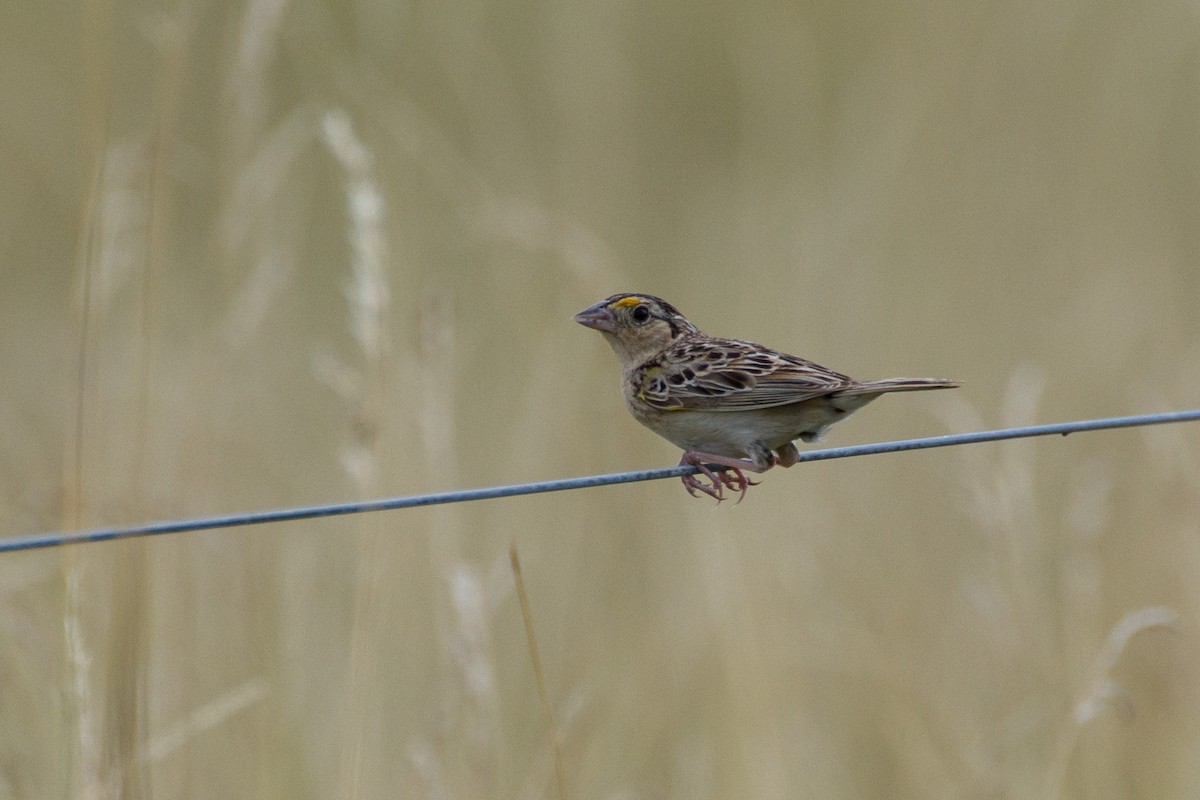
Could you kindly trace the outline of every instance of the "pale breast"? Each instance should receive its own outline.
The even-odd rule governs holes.
[[[802,436],[810,440],[819,435],[830,425],[850,415],[854,409],[837,409],[825,398],[816,398],[801,403],[759,410],[721,412],[705,410],[661,411],[633,401],[627,403],[631,413],[641,423],[682,449],[700,451],[729,457],[746,457],[754,450],[779,448]]]

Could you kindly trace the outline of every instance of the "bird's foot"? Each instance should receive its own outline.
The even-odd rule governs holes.
[[[724,457],[692,450],[687,450],[682,456],[679,466],[693,466],[711,482],[707,485],[695,475],[685,475],[681,479],[686,490],[695,498],[698,491],[714,498],[719,502],[725,499],[724,489],[726,488],[739,493],[737,503],[741,502],[748,488],[759,483],[749,479],[743,470],[748,469],[757,471],[754,463],[747,460]],[[709,464],[717,465],[719,469],[713,470]]]

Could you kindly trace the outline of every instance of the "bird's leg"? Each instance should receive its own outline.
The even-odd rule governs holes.
[[[691,451],[686,451],[678,464],[682,466],[694,466],[711,481],[711,485],[705,484],[699,480],[694,474],[684,475],[681,479],[685,488],[691,496],[697,497],[696,491],[702,492],[716,499],[719,503],[725,498],[722,489],[724,482],[717,474],[707,467],[703,460],[696,460],[689,458]]]
[[[799,459],[799,451],[793,443],[789,442],[787,444],[776,449],[773,454],[777,465],[788,468],[794,465]]]
[[[763,472],[773,466],[776,460],[773,452],[763,464],[747,459],[726,457],[694,450],[686,450],[681,458],[680,465],[694,466],[712,482],[711,486],[705,485],[693,475],[683,476],[682,481],[689,493],[696,497],[694,490],[699,490],[719,500],[724,499],[723,488],[728,488],[739,493],[738,503],[740,503],[749,487],[757,484],[745,475],[744,470]],[[707,464],[715,464],[725,468],[715,472],[709,468]]]

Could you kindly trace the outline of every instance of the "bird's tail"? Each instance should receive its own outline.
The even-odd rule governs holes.
[[[959,382],[938,378],[894,378],[863,382],[839,391],[836,395],[848,395],[879,394],[893,392],[955,388],[959,386]]]

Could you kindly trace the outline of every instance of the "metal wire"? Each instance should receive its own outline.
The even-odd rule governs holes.
[[[75,532],[52,532],[0,539],[0,553],[47,548],[71,544],[85,543],[288,521],[491,499],[680,477],[699,472],[695,466],[672,467],[401,497],[365,501],[290,508],[160,522]],[[1200,409],[1096,419],[840,447],[800,453],[799,462],[805,462],[1050,435],[1067,435],[1080,432],[1200,420]]]

